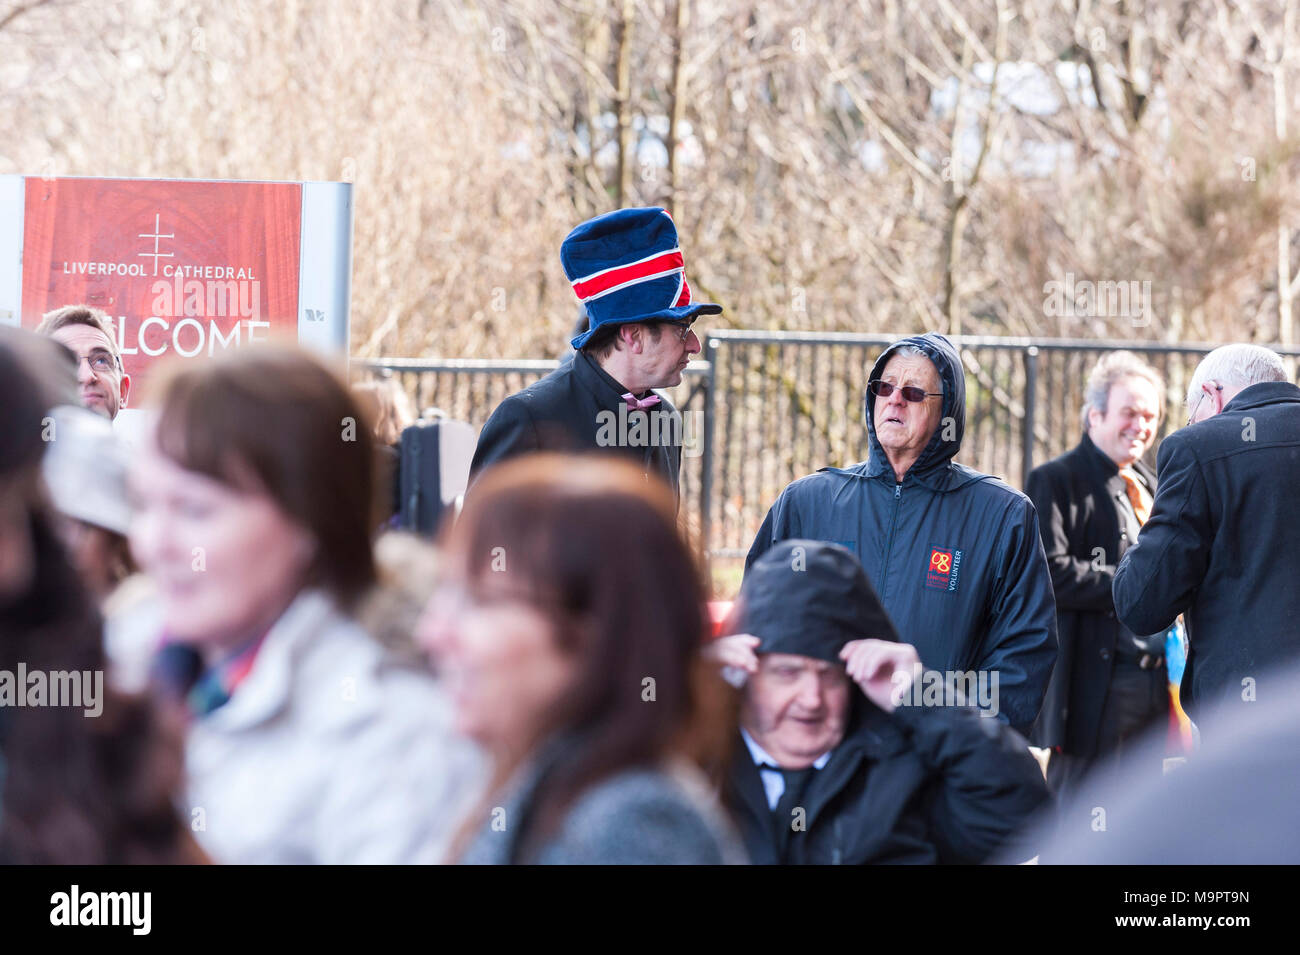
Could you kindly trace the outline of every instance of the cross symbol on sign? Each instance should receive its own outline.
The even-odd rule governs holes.
[[[140,257],[154,257],[154,266],[153,275],[158,275],[158,259],[161,257],[174,257],[174,253],[161,253],[159,250],[159,243],[161,238],[174,238],[176,234],[162,234],[160,231],[160,214],[155,214],[155,232],[151,234],[139,234],[139,237],[154,239],[154,249],[152,253],[146,252],[136,254]]]

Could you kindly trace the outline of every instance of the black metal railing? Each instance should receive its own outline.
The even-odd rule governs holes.
[[[710,555],[723,558],[743,556],[771,502],[790,481],[826,465],[846,465],[862,460],[867,452],[864,400],[867,374],[882,350],[900,336],[721,330],[704,335],[702,356],[687,367],[682,384],[667,393],[684,415],[686,445],[682,468],[682,510],[690,532]],[[1167,383],[1161,437],[1186,422],[1183,395],[1195,365],[1215,344],[975,337],[954,337],[966,375],[967,404],[966,431],[958,460],[1021,487],[1030,468],[1073,447],[1083,430],[1080,414],[1088,372],[1103,354],[1125,347],[1158,369]],[[388,359],[354,360],[353,365],[392,373],[422,409],[432,407],[480,427],[501,399],[545,375],[560,363],[554,360]],[[1275,348],[1293,362],[1300,349]]]

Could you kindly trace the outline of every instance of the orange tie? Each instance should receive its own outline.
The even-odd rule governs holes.
[[[1144,526],[1150,514],[1150,501],[1149,494],[1133,474],[1126,470],[1121,470],[1120,475],[1125,480],[1127,495],[1132,505],[1139,524]]]

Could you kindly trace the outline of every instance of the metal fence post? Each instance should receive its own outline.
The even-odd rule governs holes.
[[[704,429],[701,460],[700,543],[701,553],[707,557],[712,548],[711,505],[713,478],[714,427],[717,405],[716,392],[718,339],[709,335],[705,347],[705,356],[708,366],[704,381],[706,390],[704,416]]]
[[[1035,429],[1036,392],[1039,348],[1031,345],[1024,350],[1026,375],[1022,443],[1022,489],[1027,486],[1029,474],[1033,467],[1033,449]]]

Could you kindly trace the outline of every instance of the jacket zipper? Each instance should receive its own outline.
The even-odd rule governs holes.
[[[881,582],[878,593],[881,599],[885,599],[890,556],[892,552],[892,545],[894,538],[897,516],[900,505],[901,493],[901,483],[895,483],[894,507],[881,576]]]

